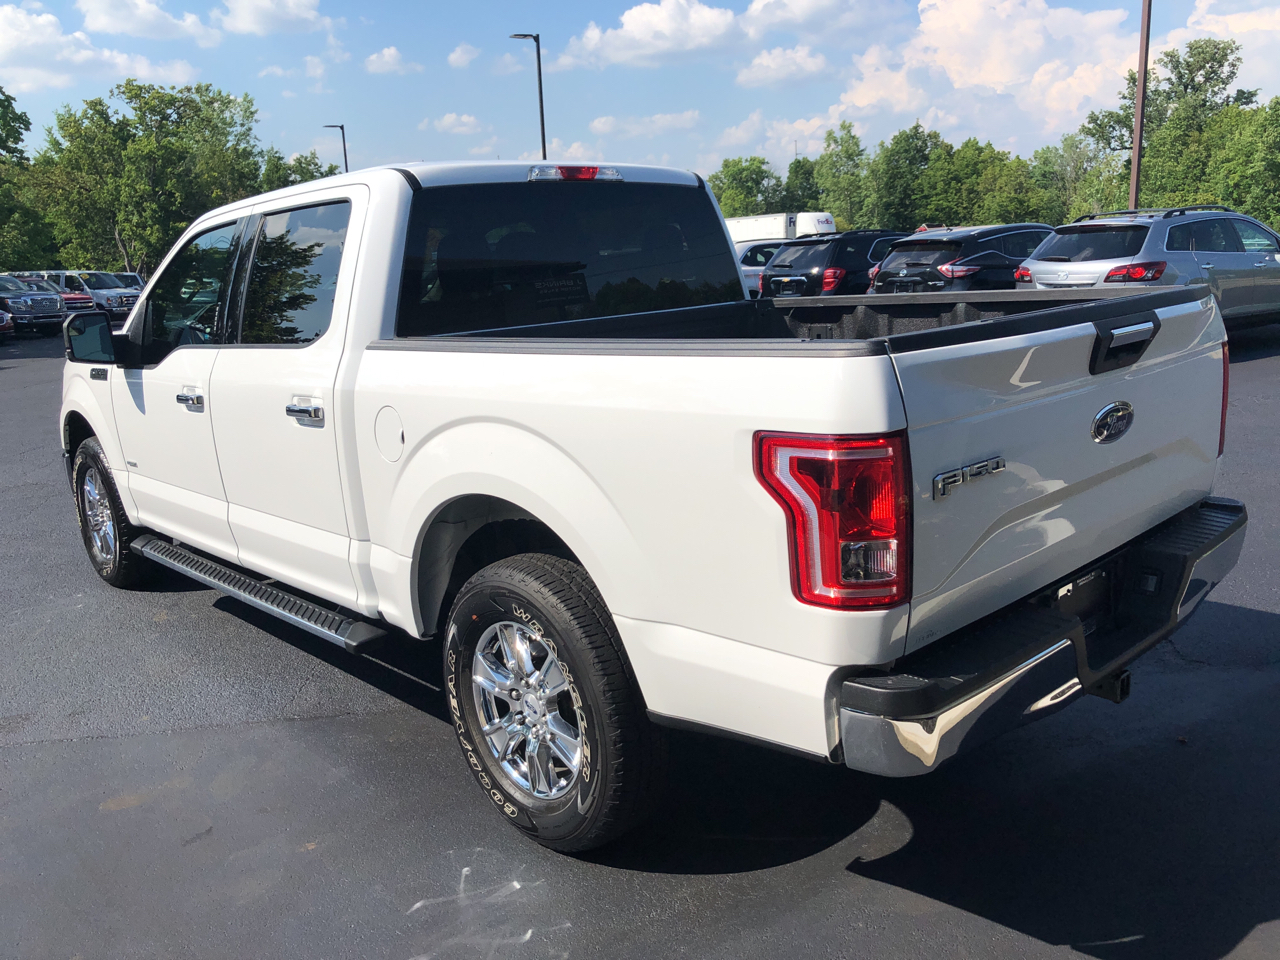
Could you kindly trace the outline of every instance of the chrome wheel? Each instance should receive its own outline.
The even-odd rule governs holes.
[[[505,621],[490,626],[480,638],[472,662],[473,691],[483,739],[499,766],[515,785],[538,800],[553,800],[569,792],[577,778],[582,762],[582,738],[568,679],[550,643],[521,623]]]
[[[85,472],[82,482],[82,501],[84,514],[89,533],[90,546],[96,562],[103,567],[109,566],[116,560],[117,546],[117,532],[108,492],[95,467],[91,466]]]

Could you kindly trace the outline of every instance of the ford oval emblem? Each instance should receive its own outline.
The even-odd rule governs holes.
[[[1125,401],[1117,401],[1107,405],[1094,417],[1091,432],[1094,441],[1103,444],[1113,442],[1123,436],[1132,425],[1134,418],[1134,410],[1132,405]]]

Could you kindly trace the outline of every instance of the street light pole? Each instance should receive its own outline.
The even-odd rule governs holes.
[[[347,147],[345,139],[345,126],[342,124],[332,124],[330,125],[324,125],[324,128],[335,128],[340,130],[342,139],[344,162],[344,172],[349,172],[349,166],[347,156]]]
[[[537,72],[542,159],[547,160],[542,74],[540,50],[540,34],[514,34],[509,37],[515,39],[532,39],[535,43],[535,49]]]
[[[1143,135],[1149,49],[1152,0],[1143,0],[1142,18],[1134,116],[1133,147],[1131,157],[1131,179],[1129,195],[1129,209],[1138,209]]]

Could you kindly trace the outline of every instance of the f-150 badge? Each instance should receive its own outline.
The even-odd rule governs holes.
[[[933,500],[948,496],[952,487],[1004,470],[1006,465],[1004,457],[995,457],[966,466],[948,471],[935,476],[933,480]]]

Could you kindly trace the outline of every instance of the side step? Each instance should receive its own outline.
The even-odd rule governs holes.
[[[351,618],[300,598],[277,587],[265,584],[179,546],[164,541],[150,534],[145,534],[132,541],[131,548],[135,553],[182,573],[223,593],[288,622],[354,653],[369,653],[387,636],[386,631],[365,621]]]

